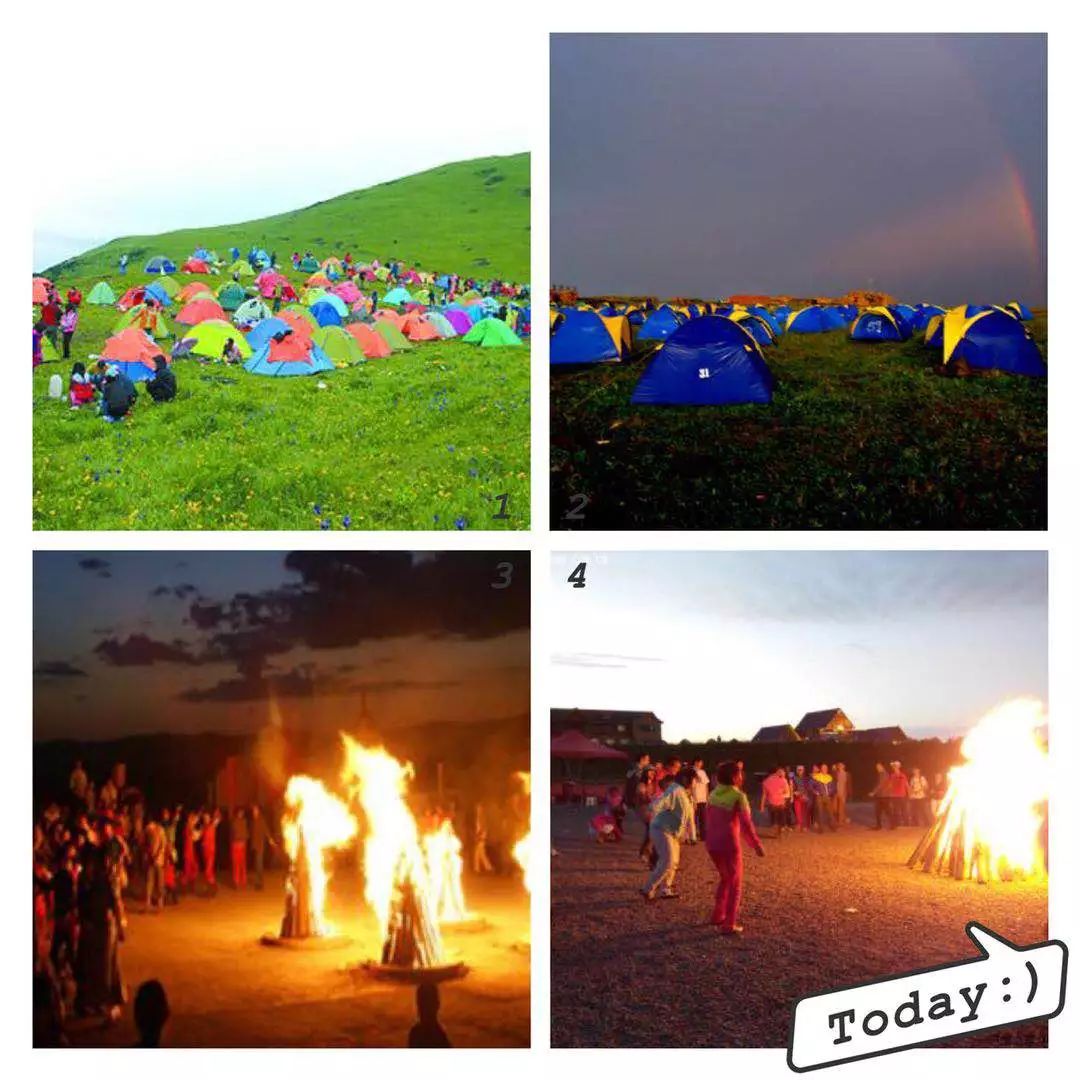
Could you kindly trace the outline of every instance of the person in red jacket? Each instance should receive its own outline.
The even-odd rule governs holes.
[[[190,811],[187,816],[183,830],[183,866],[181,878],[181,886],[188,890],[194,890],[198,877],[198,862],[196,845],[200,837],[199,822],[199,814],[195,811]]]
[[[212,892],[216,892],[216,839],[217,829],[221,821],[221,815],[216,809],[212,814],[208,812],[203,814],[202,825],[202,848],[203,870],[206,882]]]
[[[711,920],[726,935],[740,934],[745,929],[737,922],[741,898],[743,873],[742,856],[742,842],[744,837],[760,858],[764,856],[764,849],[754,827],[747,797],[742,790],[743,771],[738,762],[721,763],[717,770],[717,785],[709,795],[706,814],[705,844],[720,876]]]
[[[67,303],[77,308],[81,304],[83,297],[81,292],[77,286],[72,286],[67,293]]]
[[[890,830],[895,829],[898,824],[907,824],[907,816],[906,812],[909,793],[909,783],[900,761],[891,761],[890,769],[884,785],[884,793],[886,802],[888,826]]]

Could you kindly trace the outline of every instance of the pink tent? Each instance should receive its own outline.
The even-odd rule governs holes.
[[[472,328],[472,323],[467,314],[462,311],[450,309],[443,313],[446,318],[451,324],[460,336],[466,333]]]
[[[622,751],[606,746],[595,740],[589,738],[579,731],[569,730],[551,739],[550,750],[551,756],[566,760],[626,760],[628,755]]]
[[[362,294],[359,288],[351,281],[347,281],[333,286],[329,291],[333,294],[337,296],[347,304],[352,304],[361,299]]]

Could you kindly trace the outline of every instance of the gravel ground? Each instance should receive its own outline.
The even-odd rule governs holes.
[[[619,844],[599,845],[587,837],[587,821],[596,809],[554,806],[552,821],[552,979],[552,1045],[558,1047],[785,1047],[792,1004],[802,996],[879,977],[970,958],[979,953],[963,931],[972,918],[1021,945],[1047,939],[1047,899],[1045,882],[982,886],[908,870],[905,863],[922,832],[916,827],[874,833],[859,822],[832,834],[785,834],[781,842],[765,837],[766,858],[744,852],[744,891],[740,919],[747,931],[741,938],[724,938],[709,924],[716,874],[703,845],[683,848],[677,901],[646,904],[639,895],[646,869],[637,857],[641,821],[631,814],[628,838]],[[1043,1021],[954,1040],[948,1046],[1047,1046],[1047,1025]],[[856,822],[866,821],[867,806],[850,807]]]
[[[374,981],[349,969],[379,953],[378,931],[353,882],[334,879],[330,886],[329,919],[350,942],[339,950],[299,951],[261,946],[259,936],[279,929],[283,907],[283,876],[269,873],[265,891],[236,892],[224,884],[214,899],[188,898],[161,914],[140,914],[139,905],[129,901],[129,936],[121,951],[122,971],[132,993],[142,980],[156,976],[166,987],[172,1014],[163,1042],[170,1047],[402,1047],[415,1020],[415,987]],[[530,956],[522,944],[529,932],[529,900],[517,881],[488,878],[465,880],[469,908],[486,921],[478,927],[445,931],[448,958],[465,961],[470,969],[466,978],[441,986],[441,1021],[455,1047],[526,1047],[530,1040]],[[99,1020],[73,1020],[69,1034],[73,1046],[132,1046],[136,1037],[129,1006],[116,1026],[103,1029]]]

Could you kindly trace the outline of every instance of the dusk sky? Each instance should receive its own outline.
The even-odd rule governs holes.
[[[984,713],[1006,698],[1028,695],[1047,701],[1047,560],[1044,552],[809,552],[629,553],[553,556],[554,624],[558,629],[551,669],[553,707],[652,710],[662,719],[664,740],[752,737],[760,726],[799,722],[805,712],[840,707],[860,728],[899,725],[912,737],[962,735]],[[566,578],[581,560],[586,560],[586,588],[574,589]]]
[[[574,285],[585,295],[600,293],[712,297],[741,293],[835,296],[860,287],[884,290],[907,302],[1046,302],[1046,39],[1044,35],[791,35],[553,35],[551,49],[551,255],[553,283]]]
[[[95,740],[140,733],[254,732],[276,718],[288,726],[324,727],[332,734],[363,715],[381,729],[433,722],[493,720],[527,714],[529,707],[529,561],[528,552],[386,553],[186,552],[36,552],[34,566],[34,737]],[[490,588],[502,579],[499,562],[515,564],[508,589]]]

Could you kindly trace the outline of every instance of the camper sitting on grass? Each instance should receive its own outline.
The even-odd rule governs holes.
[[[75,410],[94,401],[96,392],[90,376],[86,372],[85,365],[81,362],[74,362],[70,378],[68,394],[71,408]]]
[[[155,373],[153,378],[146,382],[146,392],[156,403],[162,403],[174,400],[177,392],[177,383],[175,375],[162,355],[154,357]]]
[[[128,415],[136,400],[136,393],[134,385],[130,379],[119,371],[114,365],[110,365],[106,371],[100,406],[100,415],[108,422],[117,422],[122,420]]]

